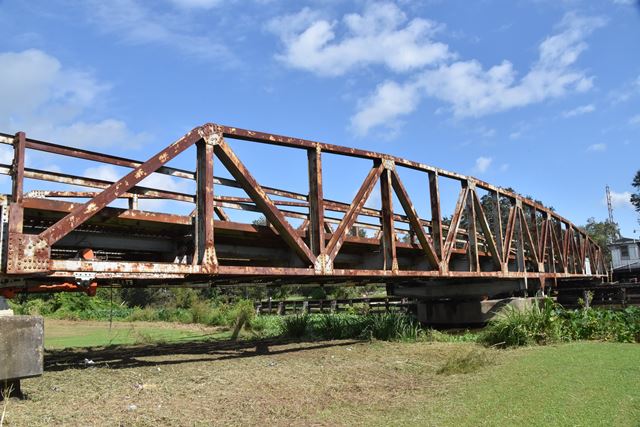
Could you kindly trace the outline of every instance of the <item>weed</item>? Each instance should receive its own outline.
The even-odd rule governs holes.
[[[472,373],[489,364],[490,360],[485,351],[475,349],[463,354],[458,354],[448,358],[444,364],[437,370],[437,374],[445,375],[462,374]]]
[[[512,306],[506,306],[488,325],[481,339],[487,344],[506,347],[548,343],[560,340],[563,336],[562,322],[559,316],[558,308],[550,298],[545,298],[531,304],[531,306],[522,310],[516,308]]]
[[[204,324],[208,324],[211,314],[211,308],[209,304],[203,301],[193,301],[189,309],[191,316],[192,323]]]
[[[13,384],[11,384],[11,385],[3,387],[4,388],[0,391],[3,402],[3,406],[2,413],[0,416],[0,427],[4,426],[4,422],[8,405],[8,403],[13,392]]]
[[[418,339],[422,331],[417,321],[412,317],[406,314],[390,313],[386,313],[378,315],[370,315],[366,317],[370,320],[365,333],[369,338],[390,341],[414,341]]]
[[[296,339],[301,338],[307,334],[307,329],[309,325],[310,321],[310,315],[305,313],[303,314],[298,314],[284,317],[282,324],[282,332],[283,336]]]
[[[254,306],[252,301],[248,300],[240,300],[234,307],[235,316],[233,328],[234,327],[231,337],[231,340],[236,340],[241,330],[245,323],[249,324],[255,315],[255,311]]]

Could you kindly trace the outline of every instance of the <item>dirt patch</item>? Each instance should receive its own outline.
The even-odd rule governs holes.
[[[303,343],[254,341],[237,343],[189,343],[92,349],[48,351],[45,358],[46,371],[44,377],[22,381],[29,400],[10,402],[6,425],[309,425],[346,425],[363,424],[362,414],[375,414],[416,404],[418,400],[447,393],[450,387],[461,380],[459,376],[444,377],[435,373],[444,359],[457,352],[461,344],[360,342],[352,341],[308,342]]]

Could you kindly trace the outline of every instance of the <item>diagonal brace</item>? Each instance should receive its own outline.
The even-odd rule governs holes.
[[[152,173],[201,139],[214,137],[217,133],[213,125],[204,125],[194,129],[134,169],[124,177],[115,182],[84,204],[78,206],[68,214],[50,227],[40,233],[39,238],[43,239],[50,247],[86,221]]]

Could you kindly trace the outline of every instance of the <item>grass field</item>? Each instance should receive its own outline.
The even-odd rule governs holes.
[[[347,341],[316,342],[248,341],[202,341],[203,336],[211,332],[155,325],[133,326],[166,332],[174,342],[101,348],[63,349],[53,341],[45,355],[45,376],[22,381],[28,400],[9,400],[5,422],[6,426],[95,425],[411,425],[465,426],[488,425],[555,425],[580,426],[607,425],[640,426],[640,345],[587,342],[506,350],[486,349],[472,343],[402,343]],[[185,341],[190,333],[199,333],[198,341]],[[56,329],[48,324],[49,341]],[[84,358],[93,360],[94,364],[86,366]],[[88,333],[85,337],[105,338]]]
[[[113,322],[110,328],[109,322],[93,321],[70,321],[51,319],[45,319],[45,349],[53,349],[71,347],[87,347],[132,344],[155,343],[189,341],[195,341],[216,338],[225,338],[228,334],[221,328],[207,327],[199,325],[183,325],[175,323],[155,322]]]

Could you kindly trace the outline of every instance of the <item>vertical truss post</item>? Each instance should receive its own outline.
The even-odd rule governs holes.
[[[319,146],[314,149],[307,149],[308,165],[309,193],[308,197],[309,207],[309,231],[308,235],[310,248],[314,255],[318,256],[324,252],[325,244],[324,211],[321,158],[321,150]]]
[[[214,176],[214,147],[218,138],[205,138],[200,140],[196,143],[197,153],[196,180],[197,187],[196,198],[196,205],[197,212],[195,220],[196,224],[195,241],[195,251],[198,264],[200,264],[204,273],[210,273],[215,272],[218,264],[214,246],[214,184],[213,180]]]
[[[134,194],[132,196],[128,198],[128,205],[129,209],[133,210],[137,210],[138,208],[138,195]]]
[[[24,173],[25,159],[26,137],[24,132],[19,132],[15,134],[13,142],[14,156],[11,170],[12,182],[12,188],[11,201],[9,209],[10,222],[9,223],[9,233],[22,233],[23,229],[23,209],[22,205],[24,189]]]
[[[23,198],[24,171],[26,139],[24,131],[16,133],[13,141],[14,155],[11,173],[12,175],[12,202],[17,203],[21,203]]]
[[[437,172],[428,172],[429,182],[430,203],[431,211],[431,231],[432,237],[438,258],[442,261],[443,257],[442,221],[438,176]]]
[[[516,199],[515,214],[515,225],[516,247],[516,260],[518,271],[522,272],[526,272],[526,263],[524,253],[524,242],[523,227],[527,226],[523,222],[524,217],[520,214],[522,210],[522,202],[520,199]]]
[[[382,240],[384,259],[384,269],[398,271],[398,265],[396,251],[396,238],[393,211],[392,178],[392,172],[394,167],[393,162],[384,159],[383,163],[384,169],[380,178],[381,200],[381,220],[383,233],[382,234]]]

